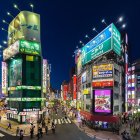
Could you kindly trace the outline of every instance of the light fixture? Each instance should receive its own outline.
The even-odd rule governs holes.
[[[126,28],[126,24],[123,24],[122,27],[123,29]]]
[[[15,17],[9,12],[7,12],[7,15],[12,17],[13,18]]]
[[[15,4],[14,3],[14,8],[18,10],[19,11],[21,11],[17,5]]]
[[[103,20],[102,18],[101,22],[105,24],[107,27],[107,24],[104,18]]]
[[[98,32],[95,27],[92,29],[92,30],[96,32],[97,34]]]
[[[34,5],[32,4],[30,4],[31,9],[32,7],[32,13],[33,11]]]
[[[5,41],[2,42],[5,44],[7,44],[7,42]]]

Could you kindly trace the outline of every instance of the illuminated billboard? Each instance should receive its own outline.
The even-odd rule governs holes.
[[[95,105],[94,106],[94,112],[101,113],[111,113],[111,90],[94,90]]]
[[[97,78],[106,77],[112,77],[113,73],[113,64],[103,64],[99,65],[93,66],[93,78]]]
[[[82,67],[82,63],[81,54],[77,59],[77,74],[78,76],[81,72]]]
[[[20,58],[16,59],[11,59],[8,66],[9,80],[9,87],[14,87],[20,85],[18,86],[22,85],[22,59]]]
[[[43,84],[43,93],[46,93],[47,91],[47,60],[45,59],[43,59],[43,78],[42,76],[43,82],[42,80]]]
[[[26,11],[21,11],[12,21],[9,25],[8,30],[8,38],[9,36],[8,45],[9,45],[13,44],[15,41],[23,38],[26,40],[31,40],[31,41],[33,40],[37,42],[40,42],[40,15],[32,12]]]
[[[11,45],[3,51],[3,59],[6,60],[10,58],[19,53],[28,54],[37,55],[41,55],[41,48],[40,43],[29,41],[24,40],[21,40],[17,41],[13,44]]]
[[[19,53],[19,41],[16,41],[15,43],[11,45],[3,51],[3,60],[9,59],[10,58],[18,53]]]
[[[121,54],[121,37],[120,33],[117,29],[113,23],[106,28],[94,38],[89,42],[82,48],[82,65],[84,65],[92,60],[93,60],[102,55],[112,50],[118,55],[120,56]]]
[[[73,99],[76,99],[77,97],[77,92],[76,88],[77,78],[75,74],[73,77]]]
[[[3,94],[7,94],[7,88],[8,86],[7,83],[8,85],[7,80],[7,63],[6,62],[2,62],[2,92]]]
[[[113,87],[114,83],[113,79],[105,79],[107,80],[103,79],[105,80],[96,80],[92,82],[92,87]]]
[[[21,85],[23,86],[10,87],[8,87],[9,92],[10,91],[19,90],[29,89],[27,90],[41,90],[41,86],[27,86]]]

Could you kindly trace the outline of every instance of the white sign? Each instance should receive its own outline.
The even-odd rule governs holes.
[[[6,62],[2,62],[2,93],[7,94],[7,63]]]
[[[3,60],[5,60],[17,54],[18,52],[19,54],[19,41],[16,41],[15,43],[11,45],[3,51]]]
[[[47,89],[47,60],[45,59],[43,59],[43,93],[46,93]]]

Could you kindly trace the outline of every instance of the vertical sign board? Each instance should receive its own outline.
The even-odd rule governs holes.
[[[2,92],[3,94],[7,94],[7,63],[6,62],[2,62]]]
[[[47,91],[47,60],[45,59],[43,59],[43,93],[46,93]]]
[[[76,99],[76,86],[77,78],[75,74],[73,77],[73,99]]]

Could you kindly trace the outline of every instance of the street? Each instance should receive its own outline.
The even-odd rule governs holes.
[[[64,139],[69,140],[91,140],[92,138],[88,136],[83,131],[79,130],[79,129],[69,118],[65,119],[64,118],[63,120],[64,116],[61,112],[60,110],[57,115],[54,112],[52,116],[53,118],[51,119],[53,119],[56,125],[56,132],[57,133],[53,134],[50,127],[47,136],[44,131],[43,136],[43,137],[39,139],[43,140],[47,139],[52,140],[66,140]],[[13,136],[12,136],[1,131],[0,132],[0,140],[15,140],[19,139],[19,137]],[[31,139],[30,136],[26,136],[25,135],[24,140],[28,140]],[[35,135],[33,139],[37,139],[37,138]],[[96,140],[98,140],[97,138]]]

